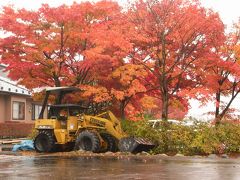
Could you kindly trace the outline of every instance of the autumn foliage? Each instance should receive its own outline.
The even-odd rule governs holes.
[[[32,11],[6,6],[0,16],[0,27],[5,34],[0,38],[0,49],[1,57],[0,62],[8,65],[9,77],[30,89],[40,88],[47,86],[78,86],[84,90],[77,98],[87,101],[98,110],[110,109],[123,118],[140,119],[146,114],[165,119],[171,118],[182,119],[188,111],[189,107],[188,100],[193,97],[204,101],[216,98],[216,118],[222,118],[230,108],[228,105],[222,116],[219,109],[220,97],[232,94],[234,98],[239,92],[239,63],[237,59],[239,55],[239,43],[238,28],[237,24],[234,32],[228,35],[224,32],[224,26],[218,14],[209,9],[204,8],[198,0],[161,0],[157,1],[153,0],[145,1],[139,0],[124,9],[115,2],[109,1],[74,3],[69,6],[51,7],[45,4],[36,11]]]

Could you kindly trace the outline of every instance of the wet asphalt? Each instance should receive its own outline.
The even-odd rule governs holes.
[[[126,179],[137,180],[141,179],[146,180],[156,179],[183,180],[236,180],[240,179],[240,160],[232,159],[234,160],[229,159],[193,158],[182,158],[178,159],[174,158],[160,159],[162,158],[147,160],[143,158],[138,159],[132,158],[128,158],[120,159],[112,158],[105,159],[97,157],[90,158],[88,157],[41,157],[0,155],[0,179],[7,180],[56,180],[61,180],[90,179],[88,180],[96,179],[107,180],[118,179],[122,180]]]

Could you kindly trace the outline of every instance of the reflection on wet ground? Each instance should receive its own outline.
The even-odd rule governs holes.
[[[100,179],[104,180],[111,179],[147,179],[167,179],[190,180],[215,180],[219,179],[234,180],[240,179],[240,161],[232,160],[199,159],[189,158],[179,160],[170,159],[161,160],[161,159],[148,161],[128,158],[119,160],[115,159],[104,159],[97,157],[92,158],[86,157],[35,157],[13,156],[0,156],[0,179],[8,179],[12,180],[27,179],[40,180],[51,179]]]

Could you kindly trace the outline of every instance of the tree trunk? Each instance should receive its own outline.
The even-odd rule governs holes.
[[[162,76],[160,80],[161,87],[160,91],[161,89],[162,97],[162,119],[163,121],[167,121],[168,117],[168,112],[169,100],[168,87],[168,83],[165,75],[163,73]]]
[[[62,102],[63,95],[61,92],[57,97],[56,95],[55,104],[61,104]],[[58,77],[54,74],[55,87],[61,87],[61,83]]]
[[[163,31],[160,36],[159,39],[160,37],[162,48],[160,49],[158,49],[158,54],[160,54],[160,56],[158,56],[158,58],[156,62],[156,67],[159,71],[160,75],[159,73],[158,79],[159,78],[160,89],[162,100],[162,119],[163,121],[167,121],[168,117],[168,104],[169,106],[168,81],[166,71],[167,66],[166,61],[167,61],[166,48],[166,39],[164,31]]]
[[[167,121],[168,117],[168,107],[169,103],[168,102],[169,100],[167,92],[165,92],[162,96],[162,120]]]
[[[216,103],[215,108],[216,106],[215,113],[215,118],[217,118],[219,114],[220,110],[220,100],[221,96],[219,90],[216,94]]]
[[[240,90],[235,93],[236,94],[233,93],[231,98],[227,105],[221,113],[220,112],[216,118],[216,125],[219,125],[222,119],[229,109],[232,103],[238,94],[239,94]]]
[[[216,94],[216,105],[215,116],[216,126],[218,126],[219,125],[222,118],[219,116],[220,110],[220,106],[221,94],[219,89],[218,92]]]
[[[222,114],[219,114],[220,121],[222,119],[228,110],[236,96],[237,96],[238,93],[235,94],[237,95],[232,96],[231,100],[229,101],[227,105],[221,113]]]
[[[125,101],[124,100],[120,102],[120,107],[121,119],[124,120],[125,120],[126,116],[125,118],[125,110],[124,112],[125,108]]]

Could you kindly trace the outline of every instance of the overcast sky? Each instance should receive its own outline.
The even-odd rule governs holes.
[[[205,7],[212,8],[214,11],[219,12],[220,16],[225,24],[230,28],[233,22],[237,22],[239,17],[240,17],[240,0],[201,0],[202,3]],[[73,0],[0,0],[0,6],[11,4],[18,8],[34,9],[38,9],[41,5],[42,3],[46,3],[50,5],[51,6],[58,6],[65,3],[69,5],[73,3],[75,1]],[[205,118],[207,117],[202,115],[210,110],[214,112],[214,103],[210,103],[208,106],[202,107],[199,110],[199,104],[196,100],[191,102],[192,110],[191,108],[188,114],[197,118],[202,117],[200,118]],[[240,98],[234,101],[233,106],[234,107],[238,109],[240,109],[239,104]],[[118,0],[118,2],[122,5],[126,5],[128,0]],[[80,2],[85,0],[75,0],[76,2]]]

